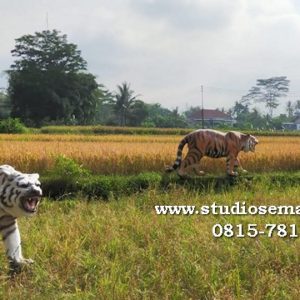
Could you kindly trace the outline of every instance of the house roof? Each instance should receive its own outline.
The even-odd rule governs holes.
[[[204,119],[216,119],[220,120],[221,119],[228,120],[232,120],[232,118],[227,114],[221,111],[214,109],[204,109],[203,112]],[[202,119],[202,109],[199,109],[199,110],[192,112],[189,117],[191,119]]]
[[[294,120],[294,124],[300,124],[300,117],[298,117]]]

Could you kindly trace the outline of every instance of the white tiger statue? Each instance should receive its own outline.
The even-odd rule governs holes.
[[[22,254],[20,233],[18,227],[17,218],[23,216],[33,216],[37,210],[42,194],[39,178],[39,174],[25,174],[15,170],[14,168],[8,165],[0,165],[0,230],[9,262],[11,271],[20,271],[23,265],[33,263],[32,259],[27,259],[23,258]]]

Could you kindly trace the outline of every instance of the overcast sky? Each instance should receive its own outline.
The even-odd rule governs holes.
[[[49,29],[57,29],[68,36],[68,41],[77,44],[82,53],[83,58],[88,62],[88,70],[97,76],[97,80],[111,90],[115,91],[117,85],[127,81],[143,101],[151,103],[158,102],[171,109],[177,106],[182,110],[190,106],[201,105],[201,84],[204,88],[204,104],[206,108],[230,107],[256,83],[256,79],[277,76],[287,76],[291,82],[289,96],[281,100],[284,104],[288,100],[294,101],[300,99],[300,1],[296,0],[87,0],[9,0],[0,0],[0,30],[1,34],[0,53],[0,71],[8,69],[13,60],[10,51],[14,48],[15,39],[25,34],[30,34],[47,29],[47,14]],[[0,78],[0,87],[7,87],[7,78],[1,73]]]

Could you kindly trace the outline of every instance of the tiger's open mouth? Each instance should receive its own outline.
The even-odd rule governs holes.
[[[22,198],[21,202],[22,204],[22,208],[27,212],[31,213],[35,213],[37,210],[38,205],[41,198],[42,197],[36,196],[32,197],[26,197]]]

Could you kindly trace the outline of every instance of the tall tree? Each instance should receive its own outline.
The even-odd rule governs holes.
[[[17,39],[15,47],[11,52],[16,59],[7,72],[9,76],[9,86],[8,90],[12,103],[12,116],[19,117],[24,121],[33,125],[39,125],[44,121],[61,121],[68,122],[75,119],[76,123],[83,124],[90,123],[93,119],[97,104],[99,100],[98,85],[94,76],[86,71],[87,65],[86,61],[81,57],[81,53],[75,44],[68,43],[67,36],[60,34],[57,30],[47,31],[38,32],[33,35],[25,35]]]
[[[134,91],[130,89],[130,84],[126,83],[128,82],[123,82],[122,84],[117,86],[118,91],[117,92],[113,101],[114,103],[114,107],[116,114],[118,118],[118,122],[120,126],[125,126],[128,122],[128,117],[132,108],[135,104],[137,100],[138,95],[134,95]]]
[[[99,98],[100,100],[97,107],[95,118],[95,123],[97,124],[114,125],[116,124],[115,120],[116,118],[113,103],[114,95],[102,85],[99,86],[100,93]]]
[[[242,97],[242,101],[248,103],[253,100],[256,102],[264,103],[266,108],[268,109],[268,113],[271,118],[273,114],[273,110],[277,108],[279,104],[279,98],[286,96],[289,90],[289,81],[286,76],[282,76],[278,77],[273,77],[266,79],[257,79],[257,84],[249,90],[248,94]]]
[[[294,106],[292,102],[293,101],[288,101],[286,104],[286,109],[288,117],[289,118],[291,119],[293,117],[294,113]]]
[[[234,107],[232,109],[232,114],[234,118],[238,121],[242,121],[249,113],[249,109],[248,104],[245,104],[245,102],[240,102],[236,101]]]
[[[182,128],[187,127],[186,117],[178,112],[178,108],[176,106],[176,108],[172,110],[162,107],[160,104],[156,103],[154,104],[147,104],[148,114],[148,116],[144,123],[146,126],[150,127],[171,128],[171,127]]]
[[[148,111],[147,106],[144,102],[140,100],[136,100],[134,104],[131,106],[128,117],[128,125],[133,126],[141,126],[141,125],[148,115]]]
[[[300,115],[300,100],[296,100],[295,103],[294,107],[295,109],[295,113],[296,115]]]
[[[7,118],[10,116],[11,108],[11,102],[8,96],[5,92],[1,91],[0,92],[0,119]]]

